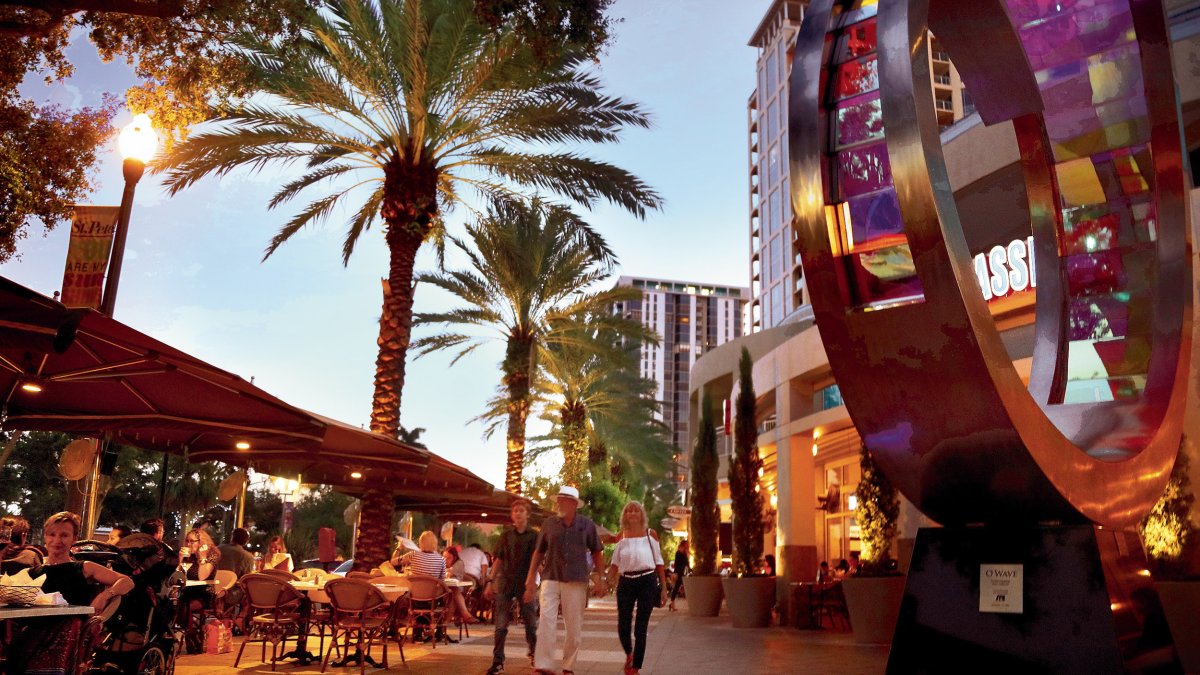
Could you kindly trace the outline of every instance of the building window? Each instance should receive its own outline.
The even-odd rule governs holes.
[[[784,312],[783,297],[783,285],[781,284],[773,287],[771,291],[772,300],[771,305],[771,326],[778,326],[782,321]]]
[[[814,408],[818,411],[828,410],[834,408],[844,405],[838,384],[833,384],[814,391]]]

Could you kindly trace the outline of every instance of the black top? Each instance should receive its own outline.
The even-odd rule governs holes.
[[[687,554],[677,550],[675,554],[673,567],[674,571],[677,575],[683,575],[686,571],[688,567],[688,558]]]
[[[502,561],[498,582],[498,590],[501,594],[512,597],[520,596],[528,573],[538,536],[538,530],[529,527],[522,533],[510,527],[502,532],[493,553],[496,559]]]
[[[84,563],[79,561],[70,562],[50,565],[43,565],[37,573],[32,573],[33,578],[45,574],[46,578],[42,586],[42,593],[59,592],[70,605],[87,605],[91,603],[96,594],[91,583],[85,576],[83,568]]]
[[[580,514],[576,514],[570,526],[566,525],[559,516],[551,516],[544,521],[537,541],[536,550],[544,554],[544,561],[541,571],[543,579],[564,582],[587,582],[590,569],[588,559],[593,553],[601,551],[602,547],[594,522]]]

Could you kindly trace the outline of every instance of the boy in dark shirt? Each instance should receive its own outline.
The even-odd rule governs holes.
[[[504,650],[510,618],[511,604],[514,599],[518,600],[524,625],[530,658],[536,647],[537,623],[537,600],[525,602],[523,598],[524,585],[539,533],[528,525],[531,507],[528,501],[519,500],[513,503],[511,509],[512,527],[503,531],[493,553],[494,559],[492,582],[485,590],[485,597],[493,601],[495,627],[493,661],[487,675],[497,675],[503,672],[505,657]]]

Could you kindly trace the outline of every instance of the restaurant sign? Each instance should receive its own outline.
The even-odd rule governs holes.
[[[1023,239],[1015,239],[1006,246],[996,245],[987,252],[976,255],[973,259],[974,270],[985,300],[989,301],[1033,289],[1036,285],[1033,244],[1033,236]]]
[[[670,505],[666,510],[668,515],[675,518],[684,518],[689,516],[691,512],[691,508],[683,505]]]
[[[96,309],[100,307],[113,238],[119,214],[119,206],[108,206],[75,205],[65,268],[60,301],[68,307],[86,307]]]
[[[981,564],[980,569],[980,584],[979,612],[991,613],[1023,613],[1023,564]]]

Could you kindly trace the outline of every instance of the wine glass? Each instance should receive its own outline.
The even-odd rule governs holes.
[[[185,546],[180,549],[180,565],[183,570],[186,578],[186,576],[192,565],[190,558],[191,554],[191,549]]]

